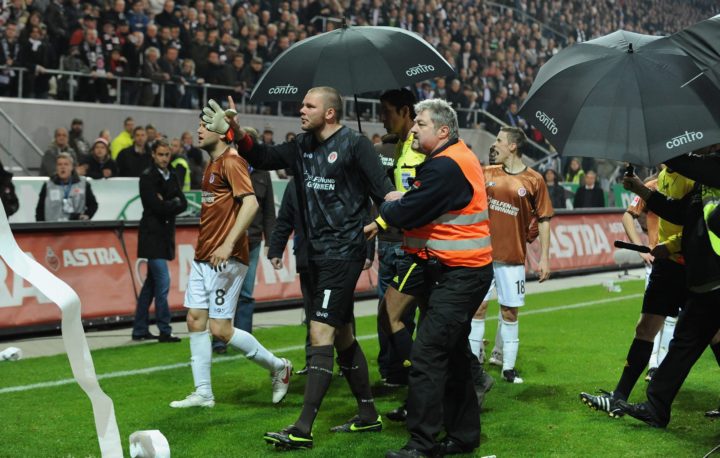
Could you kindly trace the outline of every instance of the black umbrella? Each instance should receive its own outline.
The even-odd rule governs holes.
[[[320,86],[332,86],[343,95],[354,95],[370,92],[403,87],[438,76],[454,74],[454,69],[434,48],[417,34],[396,27],[348,26],[343,22],[343,28],[311,37],[297,43],[278,56],[256,85],[251,96],[251,101],[286,101],[301,100],[310,88]]]
[[[693,60],[668,39],[622,31],[618,31],[605,36],[572,46],[562,51],[542,66],[520,111],[522,116],[540,130],[554,147],[565,154],[612,159],[651,166],[673,157],[720,141],[720,90],[699,72]]]
[[[690,56],[705,74],[713,82],[720,87],[720,14],[715,17],[702,21],[671,36],[670,39]]]

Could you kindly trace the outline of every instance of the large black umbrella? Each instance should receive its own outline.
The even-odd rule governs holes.
[[[673,157],[720,141],[720,90],[704,75],[698,76],[698,66],[669,39],[622,31],[572,46],[562,51],[542,66],[520,111],[522,116],[541,131],[554,147],[565,154],[612,159],[651,166]]]
[[[435,77],[453,74],[455,70],[432,46],[416,34],[400,28],[364,26],[351,27],[344,24],[342,28],[311,37],[297,43],[278,56],[256,85],[251,96],[251,101],[284,101],[301,100],[310,88],[320,86],[332,86],[343,95],[355,95],[363,93],[403,87]]]
[[[709,19],[702,21],[675,34],[669,37],[676,44],[691,57],[709,79],[720,88],[720,14]]]

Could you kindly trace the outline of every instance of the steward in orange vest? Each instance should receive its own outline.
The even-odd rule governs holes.
[[[403,247],[425,272],[424,294],[427,298],[427,309],[419,325],[415,342],[412,348],[406,423],[411,438],[402,449],[388,452],[387,457],[432,456],[440,450],[442,454],[472,452],[480,443],[480,416],[471,367],[472,356],[467,342],[471,319],[477,307],[477,298],[486,295],[493,277],[488,206],[482,169],[476,156],[458,137],[457,115],[447,102],[437,99],[423,101],[415,105],[417,115],[411,132],[415,138],[413,148],[427,155],[427,160],[416,168],[416,179],[409,191],[397,200],[383,203],[380,208],[380,217],[364,230],[371,237],[379,228],[390,226],[405,229]],[[443,431],[448,439],[437,444],[436,439]]]

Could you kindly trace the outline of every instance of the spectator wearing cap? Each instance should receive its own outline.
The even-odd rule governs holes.
[[[87,156],[89,152],[89,146],[87,140],[85,140],[83,133],[83,120],[76,118],[72,120],[72,121],[69,133],[69,146],[74,149],[79,159],[80,158]]]
[[[54,140],[44,154],[41,161],[40,172],[40,176],[52,176],[56,171],[56,159],[60,153],[68,153],[72,158],[74,163],[77,157],[75,150],[69,145],[69,137],[67,129],[60,127],[54,131]]]
[[[262,133],[261,142],[265,145],[273,145],[275,144],[273,136],[274,134],[272,127],[273,126],[266,125]]]
[[[95,179],[110,178],[118,175],[117,165],[110,155],[109,150],[108,143],[106,139],[99,136],[93,143],[88,160],[88,168],[85,176]]]
[[[85,177],[78,176],[74,170],[74,159],[69,153],[60,153],[56,159],[56,169],[53,175],[41,188],[36,209],[36,221],[57,221],[86,220],[91,219],[98,209],[98,205],[89,183]]]

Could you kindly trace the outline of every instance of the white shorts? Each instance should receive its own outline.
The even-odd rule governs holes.
[[[488,301],[494,297],[493,290],[497,290],[498,302],[502,305],[508,307],[522,307],[525,303],[525,265],[511,265],[493,262],[494,279],[493,280],[484,301]]]
[[[230,259],[224,269],[219,272],[214,270],[209,262],[200,262],[193,260],[184,300],[184,307],[194,309],[209,309],[209,317],[215,319],[233,319],[242,284],[249,267],[234,259]]]

